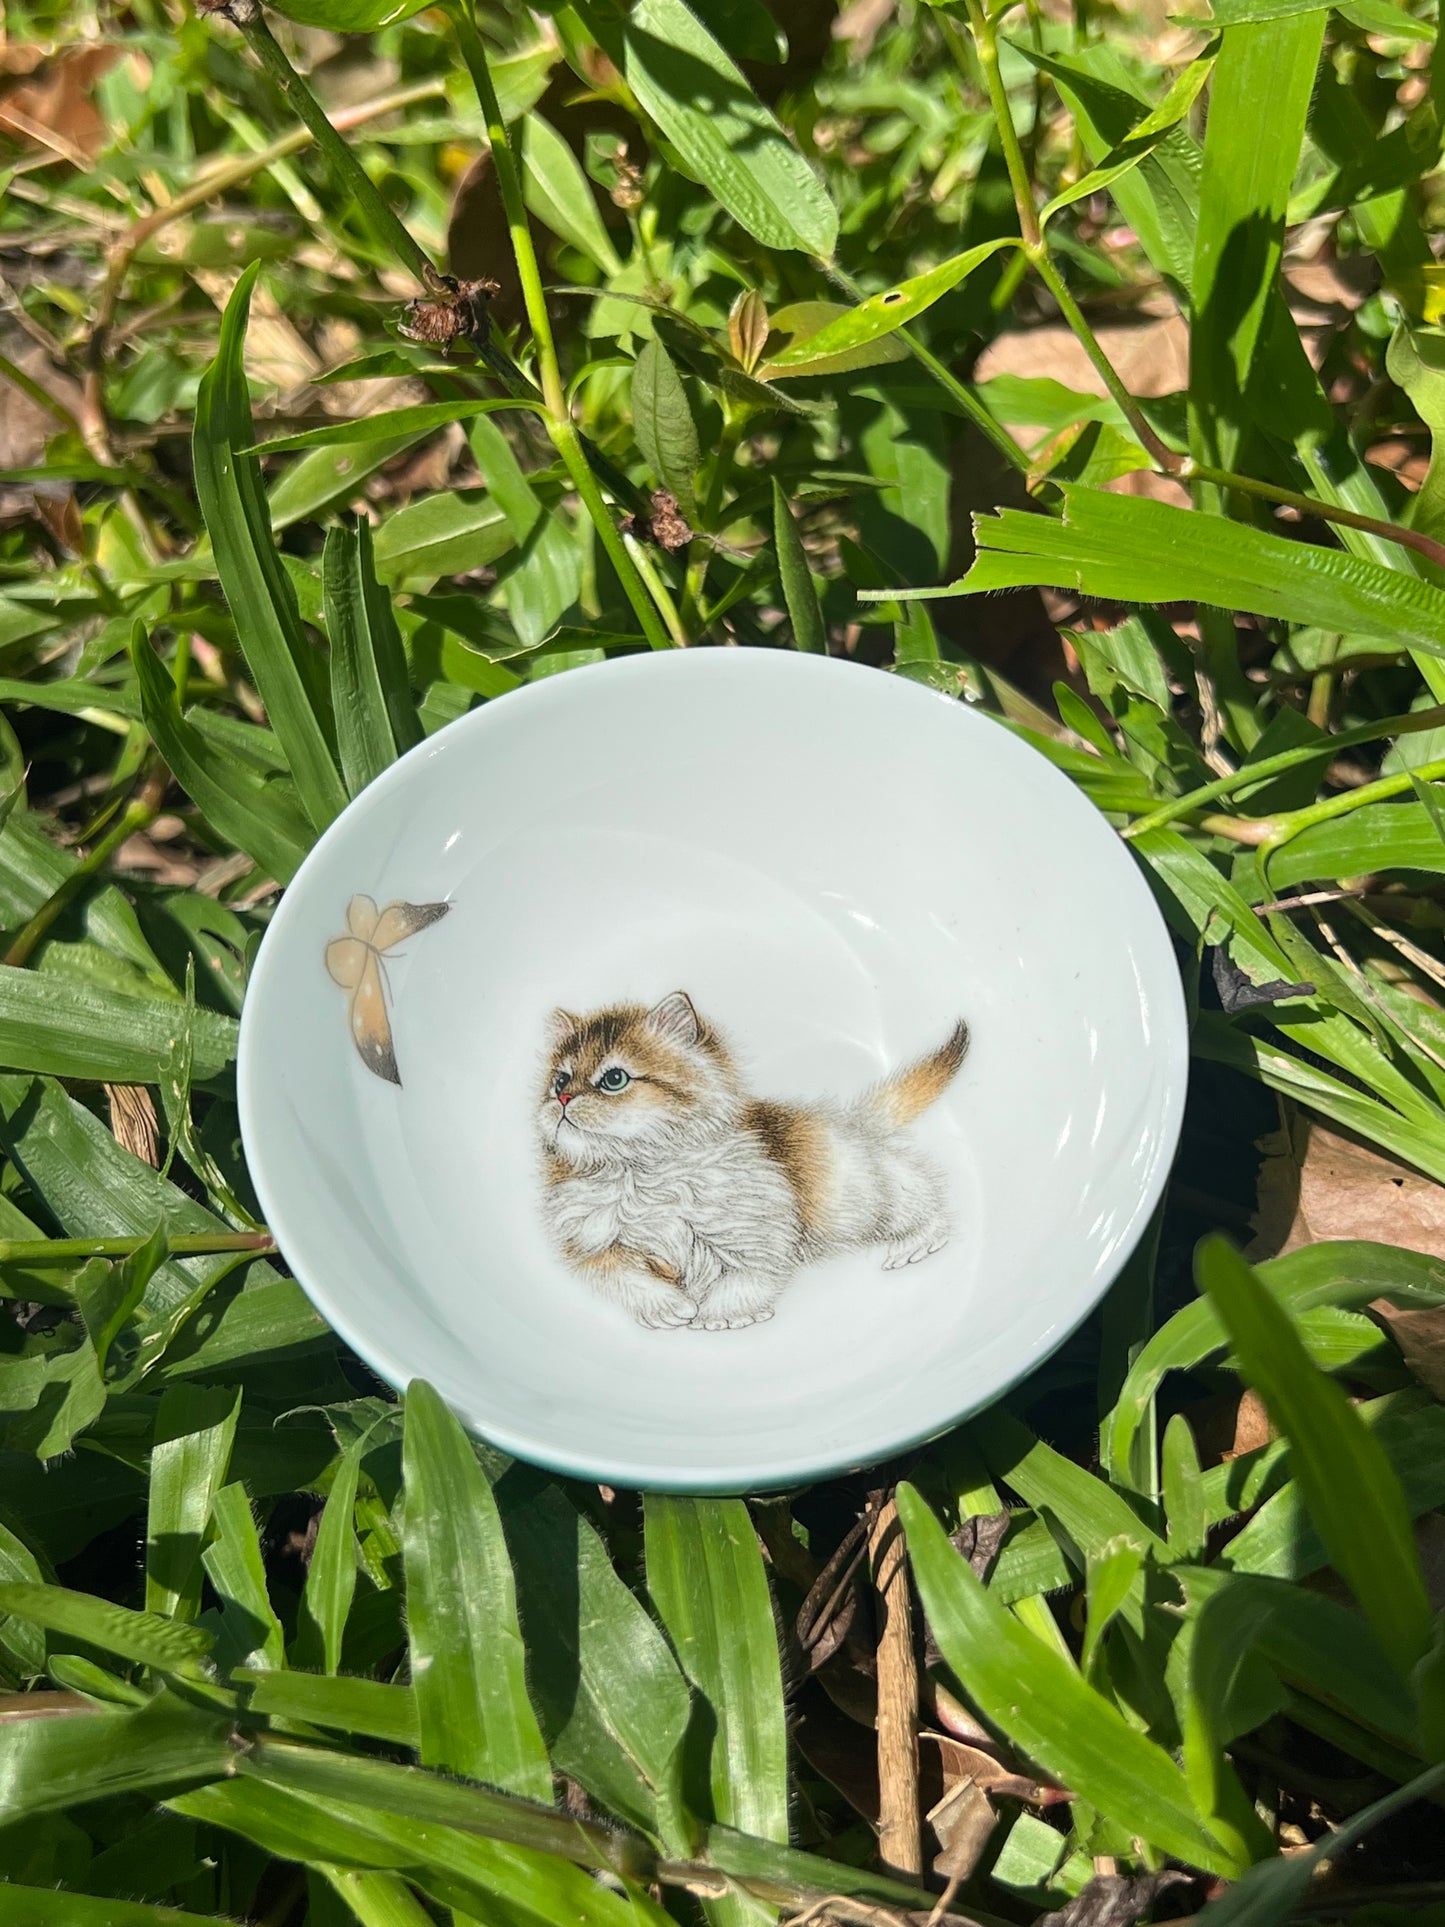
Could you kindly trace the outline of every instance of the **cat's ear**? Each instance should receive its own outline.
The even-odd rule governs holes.
[[[573,1014],[558,1007],[550,1015],[547,1026],[547,1041],[550,1048],[556,1050],[580,1028],[580,1020]]]
[[[649,1011],[645,1020],[645,1027],[654,1034],[672,1043],[683,1046],[693,1046],[699,1041],[702,1031],[701,1022],[687,994],[680,990],[670,994]]]

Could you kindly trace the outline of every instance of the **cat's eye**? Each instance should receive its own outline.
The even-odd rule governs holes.
[[[631,1080],[627,1072],[619,1066],[610,1066],[596,1081],[596,1086],[599,1091],[609,1094],[617,1094],[627,1087]]]
[[[552,1094],[556,1096],[561,1094],[566,1088],[570,1080],[570,1073],[566,1071],[559,1071],[554,1077],[552,1084]]]

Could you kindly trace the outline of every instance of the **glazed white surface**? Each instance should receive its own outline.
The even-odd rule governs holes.
[[[1140,1235],[1175,1152],[1187,1070],[1184,1012],[1171,944],[1134,860],[1075,786],[995,720],[881,671],[783,652],[716,649],[629,658],[532,684],[461,719],[394,766],[328,830],[286,893],[259,954],[242,1021],[239,1078],[243,1137],[267,1220],[312,1300],[356,1350],[398,1387],[425,1376],[476,1431],[518,1455],[611,1484],[719,1490],[790,1483],[887,1456],[992,1400],[1058,1345],[1094,1304]],[[543,1225],[535,1128],[550,1011],[656,1001],[678,988],[726,1035],[754,1096],[796,1102],[849,1098],[969,1022],[973,1046],[950,1090],[909,1132],[945,1174],[953,1236],[942,1252],[896,1272],[874,1250],[804,1267],[768,1322],[739,1332],[650,1331],[587,1291],[553,1253]],[[386,958],[400,1090],[365,1069],[321,957],[356,893],[452,908]]]

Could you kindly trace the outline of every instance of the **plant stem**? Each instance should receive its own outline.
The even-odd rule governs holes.
[[[1445,704],[1425,710],[1389,717],[1338,733],[1325,744],[1297,747],[1243,766],[1233,772],[1152,810],[1121,832],[1127,838],[1135,838],[1189,814],[1240,789],[1281,774],[1322,754],[1373,740],[1445,726]],[[1362,794],[1357,790],[1350,792],[1351,797]]]
[[[1415,551],[1445,569],[1445,545],[1417,531],[1241,475],[1176,457],[1173,472],[1181,481],[1199,481],[1223,489],[1233,490],[1297,510],[1301,514],[1341,525],[1360,529]]]
[[[669,646],[687,647],[690,640],[689,632],[678,611],[670,591],[658,572],[643,546],[635,536],[628,534],[621,537],[627,554],[647,588],[666,627]]]
[[[668,648],[674,642],[616,526],[583,449],[567,404],[537,257],[529,227],[519,174],[492,80],[486,51],[466,0],[449,0],[448,9],[486,121],[494,168],[516,262],[526,312],[533,336],[549,435],[566,468],[651,647]]]
[[[1263,840],[1271,851],[1316,824],[1347,814],[1358,808],[1394,797],[1412,789],[1415,781],[1428,782],[1445,777],[1445,759],[1439,759],[1398,775],[1381,779],[1354,790],[1275,817],[1270,827],[1270,834]]]
[[[380,244],[398,259],[428,291],[442,280],[433,261],[413,238],[362,167],[352,149],[334,127],[305,80],[298,74],[266,25],[257,0],[230,0],[224,11],[239,28],[264,70],[293,106],[330,165],[338,182],[353,198]]]
[[[143,780],[135,796],[108,831],[96,841],[74,869],[25,924],[1,959],[6,966],[19,967],[25,965],[39,942],[67,906],[103,868],[110,858],[130,837],[148,826],[158,816],[170,777],[164,766],[156,762]]]
[[[1186,459],[1166,447],[1145,417],[1140,406],[1114,368],[1048,252],[1045,244],[1041,239],[1028,251],[1030,259],[1058,305],[1062,314],[1103,381],[1108,392],[1124,414],[1137,439],[1161,471],[1167,474],[1178,473]]]
[[[33,1267],[64,1266],[92,1257],[121,1258],[129,1257],[149,1241],[136,1237],[41,1239],[37,1240],[0,1240],[0,1263]],[[252,1232],[185,1235],[169,1237],[166,1250],[169,1256],[181,1256],[274,1251],[276,1242],[268,1230]]]
[[[982,68],[1019,217],[1020,231],[1026,248],[1032,255],[1042,247],[1042,239],[1026,164],[999,69],[995,23],[986,14],[980,0],[966,0],[969,23]],[[957,58],[958,47],[949,36]]]

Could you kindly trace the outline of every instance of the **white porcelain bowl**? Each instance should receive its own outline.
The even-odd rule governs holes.
[[[772,651],[713,649],[628,658],[528,685],[446,727],[374,783],[323,836],[281,901],[257,960],[241,1026],[239,1085],[243,1138],[265,1215],[298,1279],[341,1336],[394,1386],[428,1378],[474,1431],[519,1456],[588,1479],[656,1489],[735,1490],[790,1484],[874,1461],[935,1434],[1004,1393],[1076,1328],[1129,1255],[1161,1193],[1176,1144],[1187,1075],[1185,1017],[1171,944],[1143,879],[1103,817],[1044,759],[997,722],[901,678],[839,661]]]

